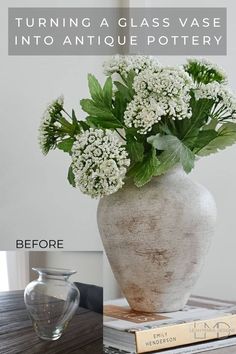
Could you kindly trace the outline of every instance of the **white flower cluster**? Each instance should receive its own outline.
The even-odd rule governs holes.
[[[207,85],[201,84],[195,91],[195,96],[197,100],[200,99],[211,99],[215,101],[216,105],[220,110],[222,117],[226,116],[233,119],[236,119],[236,98],[234,94],[229,90],[228,90],[226,86],[218,83],[219,82],[211,82],[213,83],[205,84]]]
[[[194,87],[194,83],[188,74],[180,67],[159,67],[154,70],[147,69],[141,72],[135,77],[133,87],[135,91],[134,99],[129,103],[124,114],[124,121],[126,126],[138,128],[141,134],[145,134],[153,128],[151,127],[165,116],[167,116],[174,120],[177,119],[181,120],[182,119],[191,117],[190,96],[190,90]]]
[[[227,75],[224,69],[218,65],[205,58],[188,58],[187,61],[188,65],[195,64],[199,66],[201,66],[202,75],[204,75],[204,70],[210,72],[208,71],[213,71],[219,75],[222,79],[222,81],[226,83],[227,81]]]
[[[65,97],[61,96],[48,105],[43,115],[39,129],[39,144],[42,152],[46,155],[50,149],[53,145],[53,134],[50,134],[50,131],[54,124],[56,127],[56,124],[54,116],[62,110],[64,103],[64,98]]]
[[[219,95],[222,101],[220,101],[222,107],[225,107],[225,111],[224,114],[226,114],[230,117],[228,118],[236,119],[236,98],[234,94],[231,91],[224,87],[222,87],[220,92]]]
[[[159,66],[159,65],[158,61],[154,58],[150,56],[125,56],[117,55],[112,57],[103,64],[105,76],[106,75],[108,76],[114,74],[112,73],[117,73],[124,77],[127,77],[128,73],[132,70],[137,74],[141,71],[146,69],[147,68],[151,69],[152,67],[154,71],[154,69]]]
[[[200,84],[196,89],[194,92],[195,93],[195,97],[197,100],[202,99],[212,99],[217,100],[218,98],[218,94],[220,90],[221,86],[218,82],[211,82],[213,83],[204,84]]]
[[[76,141],[73,146],[72,151],[72,165],[76,186],[84,193],[89,195],[94,198],[102,197],[114,193],[121,188],[124,183],[123,180],[130,162],[128,155],[115,133],[109,130],[104,131],[104,130],[91,128],[78,136]]]

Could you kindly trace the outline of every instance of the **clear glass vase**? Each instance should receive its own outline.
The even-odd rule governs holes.
[[[34,329],[40,338],[46,340],[56,340],[60,338],[66,326],[78,309],[80,296],[78,289],[68,280],[71,275],[76,273],[76,271],[56,268],[31,268],[38,273],[38,279],[29,283],[25,289],[24,296],[25,305],[32,321]]]

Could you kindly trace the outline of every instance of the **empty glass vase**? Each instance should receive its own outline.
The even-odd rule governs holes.
[[[78,309],[80,296],[78,289],[68,280],[70,276],[77,272],[72,270],[52,268],[31,268],[38,273],[38,279],[29,283],[25,289],[24,296],[25,305],[32,321],[34,329],[40,338],[46,340],[55,340],[59,339],[67,325]]]

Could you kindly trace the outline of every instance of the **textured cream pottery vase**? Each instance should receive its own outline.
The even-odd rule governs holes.
[[[161,177],[153,178],[151,182],[139,189],[129,182],[120,190],[112,195],[101,199],[98,208],[98,225],[105,250],[114,274],[125,296],[133,310],[148,312],[170,312],[182,309],[186,303],[201,271],[213,235],[216,218],[216,209],[214,200],[210,193],[202,186],[192,181],[181,168],[177,167]]]

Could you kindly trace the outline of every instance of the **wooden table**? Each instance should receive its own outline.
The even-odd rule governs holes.
[[[38,338],[33,329],[31,321],[28,316],[25,306],[23,296],[23,291],[0,292],[0,354],[15,354],[19,353],[30,354],[76,354],[102,354],[103,330],[103,320],[102,315],[80,307],[77,312],[69,324],[61,338],[56,341],[44,341]]]

